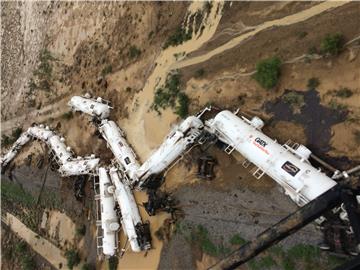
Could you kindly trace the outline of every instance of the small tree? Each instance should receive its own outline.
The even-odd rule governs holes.
[[[73,267],[78,265],[80,263],[80,259],[79,255],[77,251],[73,249],[72,249],[65,252],[65,255],[67,259],[67,267],[68,265],[69,269],[73,269]]]
[[[256,64],[256,72],[254,76],[253,77],[263,88],[268,89],[273,88],[277,83],[280,76],[280,74],[281,60],[277,57],[273,57],[268,59],[262,60]]]
[[[314,89],[319,86],[320,82],[318,78],[314,77],[313,77],[309,79],[307,85],[308,89]]]
[[[343,37],[341,34],[337,33],[335,34],[328,34],[323,40],[321,44],[321,51],[323,54],[338,55],[340,52],[342,48],[343,44]]]
[[[175,113],[181,117],[181,118],[185,118],[188,114],[189,100],[188,96],[184,93],[179,93],[178,96],[178,106],[176,108]]]

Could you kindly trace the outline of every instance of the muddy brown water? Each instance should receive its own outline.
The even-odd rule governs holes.
[[[290,104],[287,103],[280,97],[274,101],[265,102],[264,107],[267,113],[272,113],[273,115],[271,122],[288,121],[298,123],[304,127],[307,140],[307,145],[312,152],[339,169],[347,169],[356,163],[345,157],[331,157],[325,154],[332,149],[330,144],[331,136],[332,138],[331,127],[334,125],[345,121],[348,113],[347,111],[341,111],[332,109],[321,104],[321,102],[318,91],[314,89],[306,91],[300,91],[287,89],[284,93],[285,96],[288,93],[293,92],[304,97],[304,101],[305,105],[300,108],[300,111],[295,113]]]

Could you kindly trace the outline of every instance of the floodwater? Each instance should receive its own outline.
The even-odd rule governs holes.
[[[165,219],[170,218],[170,215],[165,213],[160,213],[153,217],[148,216],[144,208],[140,206],[142,203],[147,201],[147,196],[145,192],[134,192],[135,199],[136,199],[143,222],[148,220],[150,223],[150,227],[152,239],[152,249],[145,254],[145,252],[137,253],[132,252],[130,247],[121,259],[119,259],[118,269],[124,270],[129,269],[157,269],[160,260],[160,256],[163,243],[155,236],[155,232],[161,227]],[[119,247],[123,247],[126,239],[123,233],[121,233]]]
[[[133,110],[130,114],[129,118],[122,121],[121,127],[126,131],[129,141],[134,147],[141,160],[145,160],[150,154],[152,149],[158,146],[162,141],[169,131],[170,124],[176,120],[176,117],[170,109],[163,111],[161,117],[155,112],[149,110],[152,103],[155,89],[165,83],[166,78],[172,67],[178,60],[174,55],[184,53],[185,55],[197,50],[213,36],[220,21],[223,2],[214,2],[213,7],[207,17],[205,17],[201,25],[206,26],[201,33],[194,33],[192,39],[176,47],[169,47],[161,52],[155,61],[155,67],[152,73],[148,78],[142,91],[135,95],[132,106]],[[199,3],[195,4],[191,4],[188,13],[190,15],[197,11]]]
[[[278,19],[266,22],[254,27],[252,31],[247,32],[232,39],[226,43],[202,55],[184,60],[176,63],[172,67],[172,69],[178,69],[196,64],[207,61],[214,56],[222,53],[227,50],[231,49],[238,45],[243,41],[247,39],[252,37],[258,33],[264,30],[274,27],[281,26],[285,26],[301,22],[313,17],[333,8],[339,7],[349,2],[347,1],[336,2],[334,1],[326,1],[307,9],[280,19]]]
[[[61,250],[47,240],[41,237],[31,230],[17,218],[9,213],[6,213],[6,218],[5,222],[9,225],[12,231],[16,233],[16,234],[30,245],[32,249],[44,258],[58,270],[60,264],[66,267],[67,261],[63,256]],[[78,269],[77,267],[73,269]]]

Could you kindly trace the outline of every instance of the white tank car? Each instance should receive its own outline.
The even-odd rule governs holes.
[[[48,126],[44,127],[44,125],[39,125],[37,126],[33,126],[28,129],[28,133],[33,137],[37,139],[42,141],[47,142],[48,139],[54,135],[54,132],[50,130]]]
[[[60,164],[64,164],[72,158],[72,154],[69,150],[64,143],[64,138],[60,138],[60,136],[54,134],[54,135],[50,137],[47,141],[47,143],[54,154],[58,160]]]
[[[284,188],[285,192],[300,206],[305,204],[314,199],[336,185],[336,182],[315,168],[309,163],[308,158],[311,153],[305,146],[301,146],[295,150],[286,145],[281,145],[261,132],[262,122],[259,118],[255,118],[251,121],[245,118],[240,118],[229,111],[222,111],[213,118],[205,123],[208,130],[216,135],[220,140],[229,145],[225,150],[229,155],[234,149],[237,151],[249,161],[259,168],[253,173],[255,177],[260,178],[264,173],[268,175]]]
[[[82,112],[101,119],[109,118],[111,106],[109,106],[109,102],[106,101],[99,97],[95,99],[90,98],[90,96],[86,97],[77,96],[73,96],[69,102],[68,103],[69,107],[70,106],[73,111],[80,111]]]
[[[102,239],[102,248],[103,254],[107,256],[114,256],[118,246],[118,238],[117,236],[120,226],[116,211],[115,210],[115,200],[113,194],[115,189],[111,182],[107,172],[105,168],[100,167],[98,171],[99,179],[100,201],[101,217]]]
[[[12,159],[14,159],[18,152],[22,147],[23,146],[31,140],[31,137],[28,132],[25,132],[21,134],[21,135],[10,149],[4,156],[0,158],[0,165],[3,167],[7,166]]]
[[[138,209],[137,205],[131,190],[128,185],[124,184],[122,181],[122,176],[115,167],[112,167],[109,172],[112,181],[115,186],[115,197],[120,207],[121,211],[121,219],[122,225],[124,232],[128,237],[131,248],[134,252],[139,252],[142,250],[147,250],[151,248],[150,239],[144,239],[144,235],[139,235],[139,230],[143,225]]]
[[[65,139],[59,136],[54,132],[50,130],[47,126],[40,125],[31,127],[25,132],[20,136],[8,153],[3,156],[0,160],[2,169],[17,155],[17,154],[23,145],[30,141],[31,137],[45,142],[50,149],[54,155],[57,162],[59,166],[59,171],[62,176],[67,176],[87,174],[93,173],[97,167],[100,160],[93,155],[84,158],[80,157],[74,158],[69,146],[68,148],[64,143]]]
[[[108,120],[102,120],[98,128],[103,137],[107,142],[108,146],[113,153],[117,162],[122,166],[132,182],[127,184],[133,184],[133,182],[136,182],[136,172],[140,167],[135,154],[131,147],[128,144],[125,138],[124,134],[114,121]]]
[[[100,161],[100,159],[93,156],[89,157],[87,157],[78,159],[70,160],[61,165],[58,171],[64,177],[74,176],[79,175],[92,174],[96,169]]]
[[[201,129],[203,128],[203,124],[201,120],[194,116],[189,116],[167,136],[165,140],[162,144],[143,164],[137,172],[137,177],[139,180],[138,186],[141,187],[146,181],[150,176],[158,174],[162,172],[172,163],[183,154],[185,150],[190,146],[201,133]]]

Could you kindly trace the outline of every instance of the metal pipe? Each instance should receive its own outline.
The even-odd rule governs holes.
[[[213,266],[209,269],[215,270],[224,269],[234,269],[251,259],[264,250],[295,232],[314,220],[320,216],[326,211],[335,207],[341,202],[341,187],[337,185],[331,189],[324,193],[320,196],[299,209],[295,212],[289,215],[273,226],[269,228],[260,234],[253,240],[247,243]]]
[[[316,155],[312,154],[311,153],[310,157],[323,166],[331,171],[335,173],[337,170],[338,172],[338,170],[329,164],[318,157]]]

